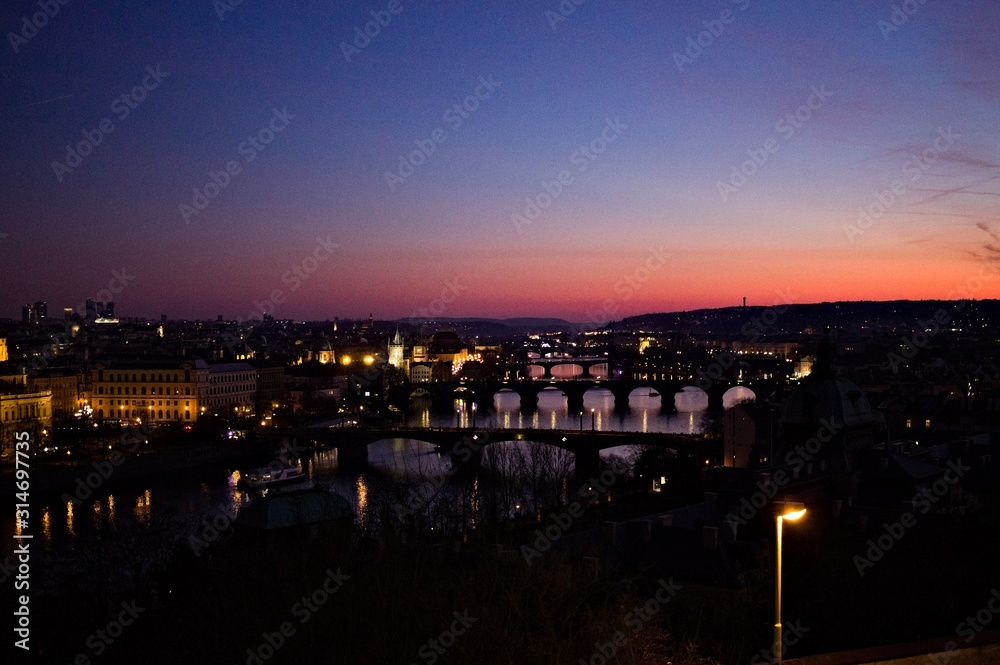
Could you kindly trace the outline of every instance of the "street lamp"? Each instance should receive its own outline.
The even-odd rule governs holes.
[[[783,648],[782,635],[781,610],[782,542],[782,525],[784,520],[797,521],[807,512],[802,503],[792,502],[775,502],[778,509],[776,516],[776,568],[774,642],[773,649],[776,664],[781,665]]]
[[[596,431],[596,418],[595,409],[591,408],[592,431]]]

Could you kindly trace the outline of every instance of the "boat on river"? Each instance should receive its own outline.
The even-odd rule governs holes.
[[[268,467],[248,470],[240,474],[237,484],[250,489],[265,489],[273,486],[296,482],[306,479],[306,474],[297,466],[287,466],[278,468]]]

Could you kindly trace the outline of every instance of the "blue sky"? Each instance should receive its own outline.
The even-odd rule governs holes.
[[[125,268],[137,277],[114,296],[125,316],[243,317],[271,301],[276,317],[406,316],[439,298],[449,280],[461,286],[442,313],[455,316],[553,315],[575,320],[736,303],[821,300],[943,297],[994,259],[999,194],[1000,4],[929,0],[893,17],[896,2],[683,2],[612,3],[589,0],[555,23],[558,2],[296,2],[91,4],[69,0],[29,38],[14,38],[39,10],[38,3],[12,3],[3,8],[4,187],[2,316],[17,316],[22,303],[44,298],[51,307],[72,306],[107,287],[113,270]],[[101,141],[69,171],[66,149],[87,141],[85,131]],[[532,203],[547,204],[528,225],[515,222]],[[568,181],[550,201],[546,194],[561,175]],[[997,297],[1000,289],[988,280],[979,297]],[[240,166],[222,188],[226,164]],[[269,133],[276,111],[287,125]],[[129,114],[122,118],[122,94],[131,98]],[[353,41],[368,26],[370,41]],[[107,118],[113,131],[95,133]],[[401,177],[390,189],[386,172]]]

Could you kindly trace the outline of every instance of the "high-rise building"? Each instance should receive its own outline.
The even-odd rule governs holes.
[[[34,304],[35,316],[37,320],[47,319],[47,301],[36,301]]]
[[[22,307],[22,323],[26,325],[31,325],[37,323],[37,316],[33,305],[27,304]]]

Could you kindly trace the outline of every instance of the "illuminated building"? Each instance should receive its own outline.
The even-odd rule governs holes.
[[[28,378],[28,389],[35,392],[48,391],[52,394],[51,407],[52,415],[71,415],[83,408],[85,400],[81,395],[80,386],[80,377],[75,370],[48,370]]]
[[[6,339],[0,337],[0,362],[6,362],[8,359],[8,352],[7,348]]]
[[[98,363],[91,370],[91,380],[92,388],[90,404],[96,419],[143,420],[152,422],[187,421],[196,419],[200,412],[199,391],[199,371],[194,362],[160,361],[143,361]]]
[[[27,431],[31,434],[31,440],[37,444],[40,438],[44,437],[52,425],[52,393],[47,390],[33,391],[28,385],[24,374],[17,376],[5,376],[0,382],[0,456],[5,461],[13,461],[15,440],[13,435],[18,432]]]
[[[198,392],[199,406],[211,414],[219,411],[237,409],[246,411],[254,409],[257,392],[257,373],[253,366],[245,362],[218,364],[209,365],[203,361],[199,360],[194,362],[198,377]]]
[[[393,340],[388,343],[388,364],[399,369],[405,369],[405,346],[403,340],[397,327]]]

